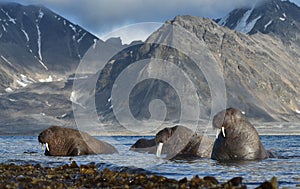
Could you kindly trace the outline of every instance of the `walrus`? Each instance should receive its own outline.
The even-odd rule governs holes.
[[[158,132],[155,138],[156,139],[157,149],[156,154],[159,158],[161,154],[165,154],[166,158],[178,159],[178,158],[182,159],[191,158],[210,158],[214,141],[214,139],[208,137],[203,135],[199,135],[190,129],[180,125],[175,126],[170,128],[166,128]]]
[[[107,154],[118,153],[118,151],[111,145],[105,142],[96,139],[91,136],[85,132],[69,128],[65,128],[57,126],[51,126],[45,130],[40,133],[38,137],[38,141],[43,145],[46,144],[45,155],[50,156],[74,156],[94,154]]]
[[[271,153],[264,149],[263,145],[257,132],[253,125],[248,121],[242,112],[234,108],[229,108],[216,114],[213,119],[213,127],[221,130],[216,139],[214,143],[211,158],[215,160],[223,161],[258,160],[264,159],[269,157],[273,157],[272,153]]]
[[[165,128],[159,131],[153,139],[149,139],[146,143],[145,139],[140,139],[129,149],[141,152],[147,152],[152,154],[156,154],[157,158],[163,156],[168,159],[197,158],[201,157],[210,158],[213,145],[214,139],[210,138],[206,136],[199,135],[194,132],[190,129],[186,127],[179,125],[175,125],[177,126],[169,127]]]
[[[140,138],[142,139],[138,139],[131,147],[130,150],[140,152],[147,152],[153,154],[156,152],[156,143],[155,138],[150,139]]]

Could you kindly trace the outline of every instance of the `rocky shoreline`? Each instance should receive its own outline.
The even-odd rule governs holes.
[[[126,172],[113,171],[106,168],[100,171],[95,164],[91,163],[87,165],[82,165],[78,166],[76,162],[72,160],[72,163],[61,166],[53,167],[43,167],[39,164],[33,165],[28,164],[24,165],[8,164],[0,163],[0,188],[29,188],[33,189],[36,188],[40,189],[45,188],[56,188],[60,189],[67,188],[150,188],[188,188],[207,188],[220,189],[224,188],[229,189],[244,189],[248,187],[243,183],[241,177],[236,177],[224,183],[220,183],[216,178],[208,176],[200,179],[197,175],[190,179],[184,178],[180,180],[170,179],[166,177],[151,174],[139,173],[135,174]],[[278,183],[276,177],[274,177],[269,181],[264,181],[256,188],[263,189],[278,189]]]

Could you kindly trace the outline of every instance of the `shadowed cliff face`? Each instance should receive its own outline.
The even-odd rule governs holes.
[[[3,92],[8,88],[15,89],[37,82],[48,80],[57,80],[65,77],[69,74],[74,73],[81,59],[89,47],[94,44],[97,38],[90,33],[79,26],[70,22],[61,16],[42,6],[25,6],[15,3],[2,3],[0,5],[0,61],[1,65],[0,70],[0,91]]]
[[[20,134],[24,133],[31,134],[39,132],[44,128],[54,124],[59,125],[74,125],[72,118],[72,103],[70,100],[70,96],[72,88],[72,82],[66,79],[74,73],[81,59],[90,46],[95,44],[98,38],[79,26],[58,15],[45,7],[39,6],[25,6],[15,3],[7,3],[1,2],[0,5],[0,104],[0,110],[0,134]]]

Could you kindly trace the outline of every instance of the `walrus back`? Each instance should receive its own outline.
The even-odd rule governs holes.
[[[118,153],[117,149],[111,145],[106,142],[96,139],[90,135],[84,132],[80,132],[82,136],[83,139],[88,147],[89,150],[88,151],[89,154],[107,154]]]

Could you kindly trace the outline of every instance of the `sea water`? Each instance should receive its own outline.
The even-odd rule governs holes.
[[[266,149],[270,150],[279,156],[278,158],[272,158],[260,161],[254,161],[239,163],[222,163],[209,159],[177,160],[169,160],[158,158],[153,154],[141,153],[130,151],[129,149],[132,144],[141,137],[133,136],[95,137],[114,145],[118,150],[120,154],[104,155],[96,155],[69,157],[53,157],[45,156],[37,139],[37,136],[0,136],[0,163],[13,163],[21,165],[29,163],[34,164],[38,163],[44,166],[55,166],[70,163],[73,159],[79,164],[87,164],[94,162],[100,169],[109,168],[117,171],[120,170],[134,172],[138,172],[143,171],[160,175],[170,178],[179,179],[186,177],[190,179],[195,175],[202,177],[207,176],[211,176],[216,177],[219,181],[224,182],[234,177],[240,176],[243,177],[243,183],[247,184],[248,188],[252,188],[256,187],[265,180],[270,180],[273,176],[277,177],[281,188],[283,187],[294,188],[300,184],[300,136],[261,136],[262,143]],[[152,138],[149,136],[143,138]]]

